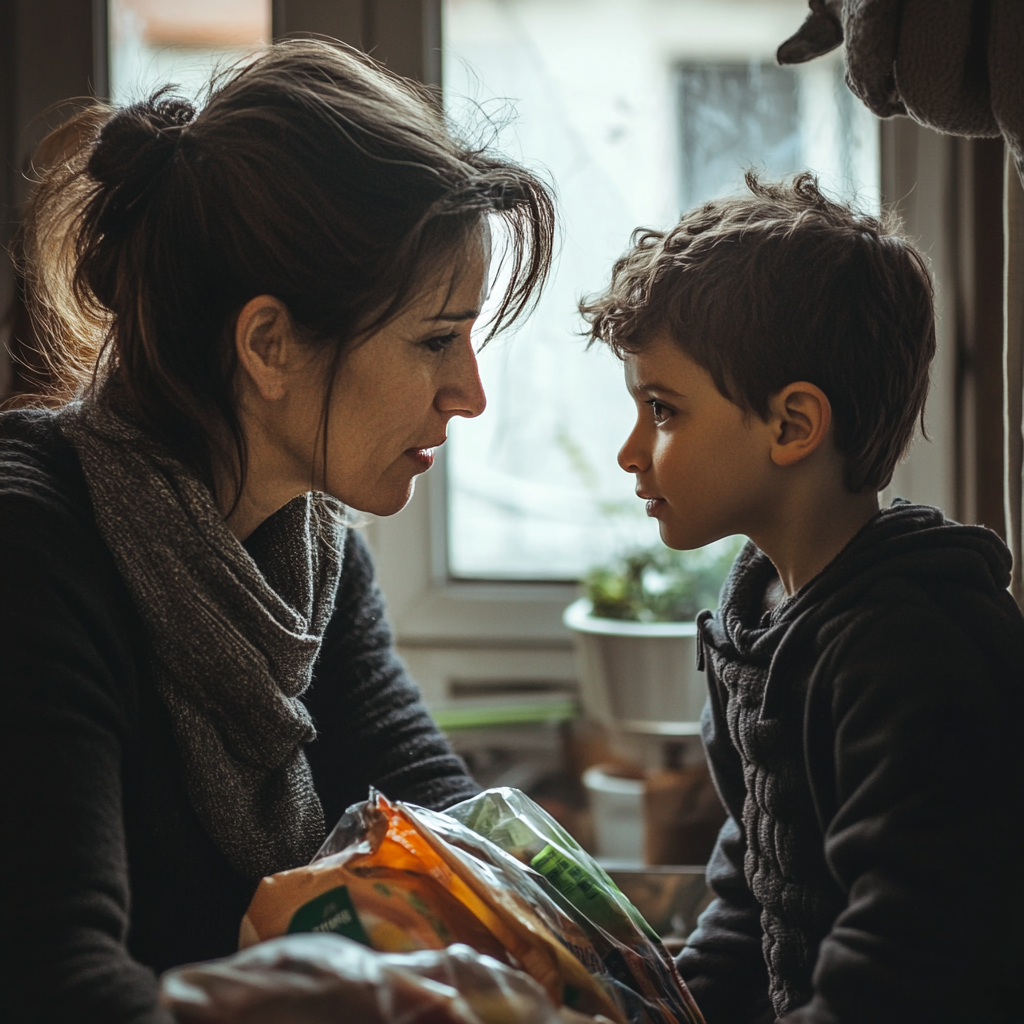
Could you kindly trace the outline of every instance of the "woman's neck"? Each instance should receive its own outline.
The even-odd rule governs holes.
[[[295,497],[311,490],[310,481],[286,470],[293,468],[280,465],[280,459],[273,459],[273,450],[260,443],[259,437],[247,436],[245,473],[239,490],[238,482],[240,474],[236,458],[230,463],[223,457],[214,461],[215,499],[228,527],[239,541],[244,541],[267,519]],[[234,456],[234,445],[220,448]]]

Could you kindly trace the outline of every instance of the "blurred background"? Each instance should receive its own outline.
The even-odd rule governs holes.
[[[458,132],[517,157],[553,182],[561,202],[561,237],[552,282],[528,324],[484,348],[480,362],[490,406],[479,421],[455,421],[441,457],[404,512],[366,527],[403,654],[433,711],[483,783],[515,785],[534,795],[599,853],[633,863],[699,860],[704,849],[650,830],[650,821],[688,820],[706,844],[717,810],[706,802],[695,723],[702,679],[681,668],[677,690],[690,694],[675,710],[645,711],[627,729],[614,687],[641,686],[642,669],[692,658],[692,636],[678,623],[662,633],[675,647],[646,643],[643,620],[603,634],[578,606],[573,629],[562,618],[586,579],[626,588],[633,570],[641,596],[633,612],[604,613],[642,620],[657,617],[654,593],[699,579],[703,603],[710,604],[737,542],[670,563],[615,457],[634,417],[618,361],[606,351],[585,349],[576,307],[581,296],[601,288],[634,227],[667,227],[688,207],[737,189],[748,166],[775,177],[810,168],[828,191],[870,211],[894,207],[929,256],[938,286],[939,348],[927,418],[929,441],[917,441],[888,493],[940,505],[957,518],[1001,529],[1001,141],[944,138],[903,118],[881,124],[854,99],[844,83],[842,50],[801,67],[778,67],[773,53],[806,16],[800,0],[164,0],[6,0],[0,8],[1,243],[9,243],[30,183],[31,152],[78,96],[128,103],[167,83],[201,103],[211,76],[286,34],[324,34],[369,51],[392,69],[436,87]],[[0,397],[32,396],[47,386],[6,260],[0,273]],[[594,828],[596,806],[606,822],[624,814],[634,839],[623,848]],[[617,657],[627,667],[620,683],[609,667]]]

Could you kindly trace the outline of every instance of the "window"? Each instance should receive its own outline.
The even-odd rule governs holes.
[[[615,457],[635,415],[617,360],[604,350],[585,351],[576,307],[579,296],[602,287],[635,226],[670,226],[683,209],[739,188],[748,165],[775,177],[810,167],[830,191],[879,205],[878,123],[846,89],[840,56],[798,68],[776,66],[773,51],[806,14],[806,4],[784,0],[666,4],[657,0],[446,0],[443,8],[443,85],[447,110],[466,135],[488,139],[553,180],[559,195],[564,232],[552,279],[536,313],[517,335],[499,339],[480,355],[490,409],[479,421],[453,421],[447,455],[445,572],[453,580],[573,580],[617,550],[657,543],[657,529],[633,494],[634,480],[618,468]]]
[[[862,206],[877,208],[879,196],[878,123],[845,86],[843,63],[838,58],[800,67],[785,67],[754,57],[748,61],[686,60],[679,63],[675,72],[680,148],[680,205],[683,210],[733,189],[743,168],[753,166],[776,178],[807,168],[813,170],[834,193],[857,194]]]
[[[214,70],[243,58],[256,47],[269,41],[271,25],[271,0],[109,0],[109,58],[111,99],[116,104],[129,103],[144,96],[154,88],[170,83],[175,85],[178,93],[197,99]]]

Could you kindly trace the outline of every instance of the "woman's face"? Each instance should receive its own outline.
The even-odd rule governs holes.
[[[446,440],[448,423],[455,416],[476,417],[486,405],[470,336],[481,305],[488,262],[487,237],[485,233],[459,259],[453,259],[398,317],[342,354],[330,391],[324,476],[323,411],[332,352],[312,349],[298,340],[285,305],[272,295],[256,296],[241,310],[236,326],[238,414],[247,441],[248,469],[240,499],[232,505],[231,475],[221,469],[217,490],[230,527],[242,540],[266,518],[297,495],[320,487],[354,509],[387,516],[401,510],[410,498],[415,477],[431,467],[434,449]]]
[[[477,417],[484,410],[486,402],[471,341],[471,329],[479,313],[485,281],[485,257],[480,246],[453,280],[450,275],[429,287],[399,317],[343,355],[331,394],[328,423],[326,491],[354,509],[387,516],[401,510],[411,496],[415,477],[431,467],[435,449],[446,440],[448,423],[454,416]]]

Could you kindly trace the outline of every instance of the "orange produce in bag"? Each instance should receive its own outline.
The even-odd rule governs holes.
[[[464,943],[478,952],[524,970],[544,988],[555,1007],[565,1003],[586,1014],[602,1014],[617,1024],[625,1024],[617,1003],[577,956],[599,961],[587,937],[568,917],[561,942],[523,897],[505,887],[486,865],[444,841],[407,806],[390,804],[382,795],[374,793],[362,809],[361,837],[344,849],[305,866],[262,879],[242,922],[239,947],[294,932],[337,932],[381,952],[407,952],[417,949],[442,949],[453,943]]]

